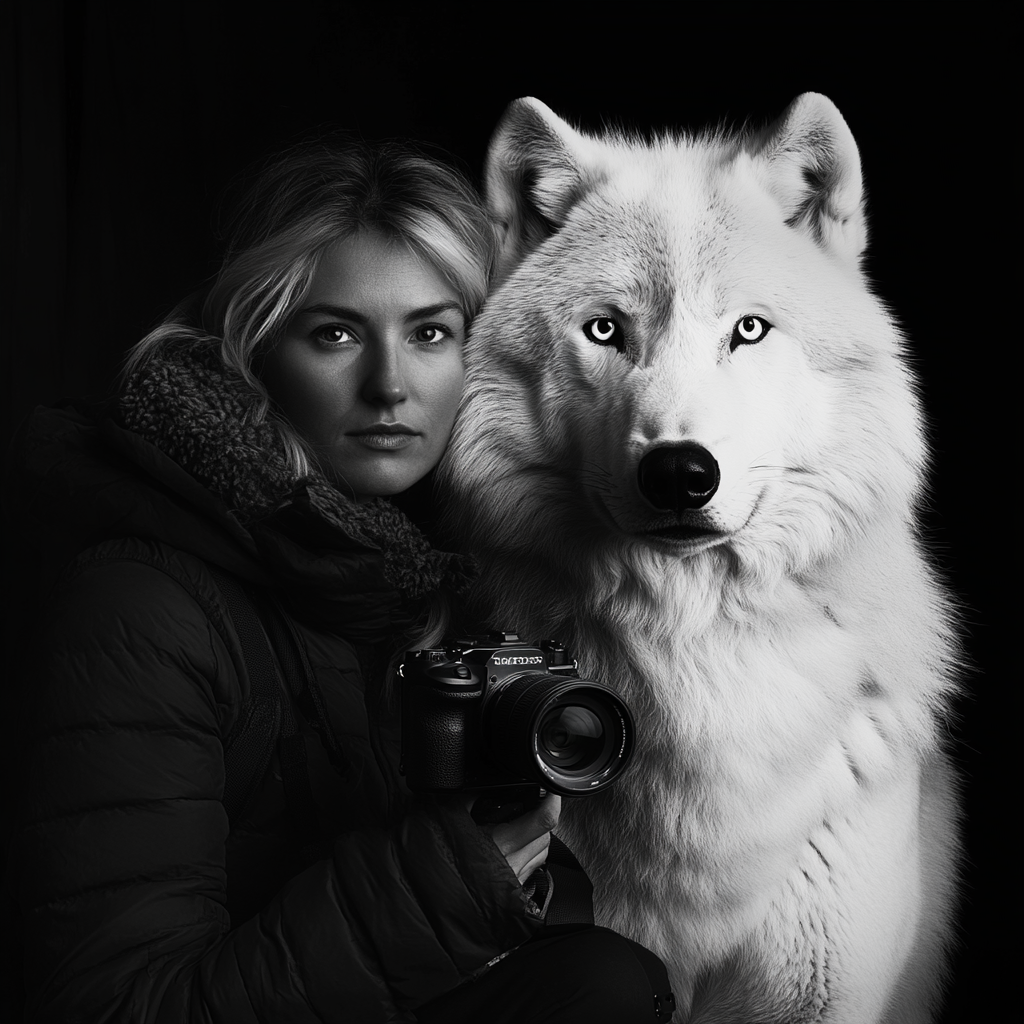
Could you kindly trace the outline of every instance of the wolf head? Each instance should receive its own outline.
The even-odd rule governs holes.
[[[464,406],[442,470],[455,528],[488,564],[572,575],[580,564],[614,575],[628,563],[650,575],[736,573],[764,577],[804,571],[885,530],[907,531],[924,455],[912,384],[900,356],[901,339],[889,315],[867,285],[859,263],[866,241],[860,162],[853,136],[834,105],[823,96],[805,93],[763,132],[641,139],[621,135],[584,136],[534,98],[513,102],[494,134],[487,163],[487,200],[502,241],[496,286],[471,331]]]

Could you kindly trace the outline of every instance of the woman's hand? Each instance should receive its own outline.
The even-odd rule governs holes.
[[[498,823],[478,825],[482,831],[489,835],[509,864],[521,884],[546,861],[551,831],[557,826],[561,805],[561,796],[547,793],[536,807],[510,820]],[[474,803],[481,797],[479,793],[461,795],[461,799],[466,810],[472,812]]]
[[[521,884],[539,867],[546,861],[550,839],[550,833],[558,824],[562,797],[548,793],[534,809],[510,821],[498,824],[481,826],[492,838],[516,875]]]

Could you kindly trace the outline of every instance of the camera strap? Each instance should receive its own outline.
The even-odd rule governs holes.
[[[545,866],[553,880],[553,889],[545,918],[543,939],[594,926],[593,899],[593,886],[584,869],[567,845],[552,833]],[[671,1021],[676,1005],[665,965],[658,956],[639,943],[622,936],[644,972],[651,987],[654,1019],[661,1024]]]
[[[556,835],[552,833],[545,864],[553,883],[553,890],[545,918],[545,934],[556,934],[594,925],[593,894],[593,885],[582,866],[567,845]]]

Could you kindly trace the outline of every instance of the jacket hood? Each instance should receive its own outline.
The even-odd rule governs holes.
[[[215,343],[190,340],[172,343],[128,379],[113,410],[38,409],[28,423],[15,463],[25,527],[42,537],[41,552],[52,573],[82,549],[115,537],[132,536],[170,544],[253,582],[279,585],[301,616],[358,640],[387,634],[414,615],[424,597],[441,589],[460,591],[469,579],[468,564],[460,556],[434,549],[409,518],[386,498],[354,503],[316,472],[301,478],[288,469],[283,441],[272,422],[256,420],[259,397],[221,361]]]

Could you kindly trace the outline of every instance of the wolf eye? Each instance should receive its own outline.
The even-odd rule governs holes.
[[[607,317],[600,317],[587,322],[583,327],[583,333],[588,340],[598,345],[615,347],[619,352],[623,351],[625,344],[624,332],[616,321]]]
[[[730,343],[730,350],[734,350],[737,346],[745,344],[755,344],[761,341],[773,327],[769,322],[758,316],[749,315],[742,318],[735,325]]]

